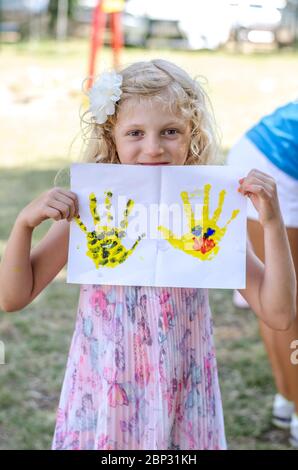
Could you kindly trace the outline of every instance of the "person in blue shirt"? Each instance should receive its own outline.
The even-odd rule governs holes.
[[[298,101],[294,101],[276,109],[272,114],[263,117],[257,124],[247,131],[246,136],[262,153],[271,163],[288,175],[298,181]]]
[[[247,131],[231,149],[227,158],[227,164],[241,166],[245,174],[253,168],[263,171],[275,178],[282,213],[291,247],[292,255],[296,271],[296,277],[298,273],[298,99],[275,109],[272,113],[261,118],[259,122]],[[298,317],[287,331],[273,331],[260,320],[260,329],[272,368],[277,390],[273,404],[273,413],[272,420],[273,424],[281,428],[290,429],[290,443],[298,449]],[[251,202],[248,199],[248,233],[255,252],[262,261],[265,257],[263,231],[256,212]],[[233,301],[237,307],[249,307],[238,291],[234,291]]]

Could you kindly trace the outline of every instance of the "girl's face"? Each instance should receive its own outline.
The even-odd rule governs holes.
[[[114,130],[114,136],[117,150],[120,161],[123,164],[156,165],[184,165],[189,151],[191,135],[191,124],[181,117],[171,113],[159,102],[151,102],[145,99],[142,103],[132,100],[123,102],[120,108]]]

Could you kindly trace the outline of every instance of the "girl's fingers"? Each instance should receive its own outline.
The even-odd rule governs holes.
[[[239,192],[244,192],[249,191],[248,187],[252,185],[260,186],[265,188],[268,193],[271,194],[274,192],[274,189],[270,183],[266,182],[263,181],[258,178],[254,177],[255,178],[248,178],[241,186],[241,191]]]
[[[64,190],[63,188],[53,188],[53,190],[51,190],[51,194],[56,198],[56,197],[60,200],[61,200],[60,196],[66,197],[70,199],[73,203],[75,207],[75,215],[78,215],[79,213],[79,206],[78,199],[77,195],[73,192],[68,190]],[[59,199],[58,197],[59,194]]]
[[[255,170],[252,170],[256,176],[259,176],[257,177],[262,178],[268,181],[270,181],[274,183],[275,183],[275,182],[274,178],[270,175],[261,171],[262,170],[253,169]]]
[[[264,197],[274,198],[277,193],[275,180],[271,176],[264,173],[259,170],[254,169],[249,172],[247,176],[240,179],[239,182],[240,186],[238,190],[242,194],[250,196],[250,192],[260,195]],[[262,187],[264,188],[264,193],[259,189]],[[252,188],[256,188],[254,189],[258,191],[256,193]]]
[[[55,195],[55,200],[63,203],[68,206],[69,210],[69,214],[68,219],[72,219],[75,216],[76,212],[76,208],[75,203],[73,199],[61,193],[59,193]]]
[[[49,206],[48,206],[46,210],[46,215],[47,217],[55,220],[56,221],[62,220],[63,219],[63,215],[61,211],[57,209],[53,208]]]
[[[254,169],[252,170],[251,170],[245,178],[241,178],[239,181],[240,185],[241,184],[246,180],[250,180],[252,178],[256,178],[260,181],[262,181],[272,186],[273,190],[275,188],[276,184],[274,179],[269,175],[264,173],[259,170]]]
[[[265,187],[263,183],[262,185],[256,184],[248,184],[245,189],[244,192],[247,192],[256,195],[258,195],[264,199],[271,199],[271,192],[266,188]]]
[[[47,206],[60,212],[60,219],[67,219],[70,215],[70,210],[69,206],[64,203],[57,200],[55,200],[53,201],[48,203]]]

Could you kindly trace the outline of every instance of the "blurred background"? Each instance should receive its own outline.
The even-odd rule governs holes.
[[[79,110],[83,102],[82,83],[90,71],[92,29],[96,0],[0,0],[0,121],[0,257],[16,217],[23,206],[54,185],[68,186],[68,166],[80,157],[81,146]],[[222,153],[226,153],[241,135],[262,116],[285,102],[297,98],[298,82],[298,0],[238,1],[210,0],[126,0],[121,17],[124,43],[119,64],[125,66],[136,61],[161,57],[173,61],[201,80],[210,96],[221,135]],[[76,315],[78,285],[64,285],[67,271],[63,270],[49,287],[28,307],[16,314],[0,313],[0,340],[5,348],[5,360],[0,363],[0,449],[46,449],[50,447],[61,386]],[[232,305],[232,292],[223,290],[211,290],[210,294],[215,326],[215,336],[228,442],[230,449],[287,449],[287,433],[271,428],[270,417],[274,387],[267,358],[260,338],[254,314],[249,310],[239,310]],[[113,63],[111,15],[107,15],[102,48],[98,49],[95,64],[96,73],[111,68]],[[51,222],[45,222],[34,231],[33,244],[37,243],[49,228]]]
[[[262,0],[258,1],[198,0],[173,1],[169,0],[124,0],[123,21],[125,44],[131,46],[140,46],[145,47],[151,45],[173,46],[177,48],[189,50],[197,50],[206,48],[212,50],[225,45],[231,40],[240,43],[248,42],[253,43],[274,44],[279,47],[293,45],[297,37],[297,2],[293,0]],[[1,0],[1,30],[2,39],[6,41],[16,41],[24,39],[41,39],[47,37],[55,37],[60,40],[69,37],[87,37],[89,33],[92,14],[98,0]]]

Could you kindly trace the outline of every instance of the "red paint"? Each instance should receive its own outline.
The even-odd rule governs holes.
[[[202,254],[204,254],[210,251],[215,247],[215,243],[213,239],[207,238],[202,238],[198,239],[194,237],[193,236],[194,244],[193,249],[196,251],[201,251]]]

